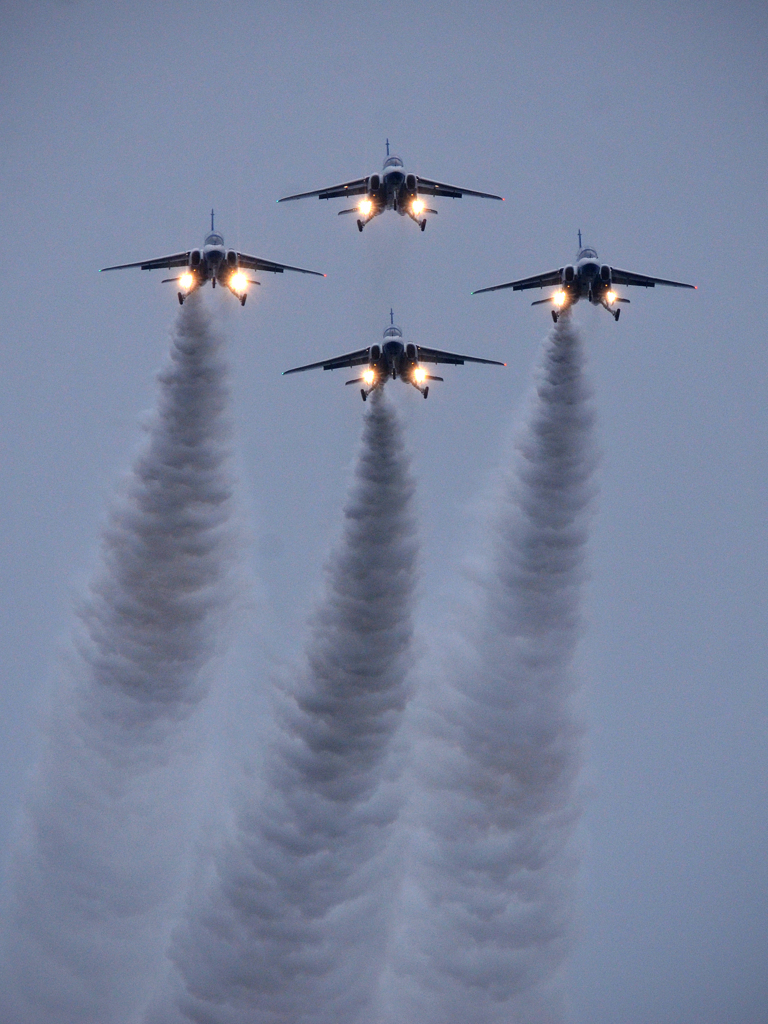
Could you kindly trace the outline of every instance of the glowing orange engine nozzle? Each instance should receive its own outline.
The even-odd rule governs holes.
[[[426,370],[419,366],[417,366],[413,372],[413,377],[414,381],[418,384],[422,384],[425,380],[427,376]]]
[[[364,382],[370,386],[374,383],[376,375],[374,369],[369,369],[363,372],[363,378]]]
[[[194,287],[195,281],[195,276],[188,272],[183,274],[179,278],[179,283],[184,290],[189,291]]]
[[[567,300],[567,296],[564,291],[560,290],[553,295],[553,300],[554,304],[560,307],[564,306]]]
[[[424,208],[424,203],[420,200],[416,199],[413,202],[411,207],[413,214],[417,216],[423,212]]]
[[[360,213],[365,216],[369,216],[373,209],[373,204],[370,200],[366,199],[361,201],[358,208]]]
[[[229,286],[232,291],[237,294],[241,294],[244,293],[249,283],[250,283],[248,278],[242,271],[237,271],[229,278]]]

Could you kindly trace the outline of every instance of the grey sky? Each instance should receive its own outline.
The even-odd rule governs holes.
[[[414,459],[424,554],[419,621],[426,636],[435,632],[473,538],[478,504],[497,470],[502,445],[520,407],[548,316],[512,292],[470,297],[471,289],[559,266],[573,256],[578,227],[605,260],[632,270],[696,282],[698,293],[635,290],[618,326],[600,309],[576,308],[588,350],[603,454],[600,515],[594,529],[589,624],[582,650],[590,729],[582,939],[570,974],[574,1023],[762,1021],[768,1005],[766,603],[766,167],[768,163],[768,15],[763,4],[477,4],[465,6],[368,3],[0,4],[0,189],[6,245],[0,361],[3,490],[0,835],[4,850],[35,747],[35,720],[76,592],[92,567],[106,499],[139,443],[138,414],[150,405],[177,303],[158,273],[96,274],[98,267],[173,251],[202,242],[211,205],[227,242],[263,257],[326,271],[328,279],[265,275],[244,309],[217,289],[230,335],[241,498],[247,508],[263,626],[278,658],[295,654],[339,517],[363,405],[340,373],[279,378],[282,369],[377,340],[392,307],[407,339],[507,360],[509,367],[449,367],[426,403],[411,389],[388,385],[405,419]],[[507,202],[443,201],[424,234],[392,214],[376,219],[361,236],[335,203],[274,204],[277,197],[378,170],[387,136],[408,167],[431,177],[505,195]]]

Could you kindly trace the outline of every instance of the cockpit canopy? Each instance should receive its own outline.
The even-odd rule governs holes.
[[[208,235],[205,240],[205,246],[219,246],[223,247],[224,243],[223,236],[215,232]]]
[[[592,248],[588,247],[584,247],[579,251],[577,259],[579,261],[586,259],[591,259],[598,260],[598,255],[597,251]]]
[[[383,335],[384,339],[402,338],[402,331],[398,327],[394,326],[389,326],[384,330]]]
[[[402,159],[397,156],[389,156],[385,161],[383,165],[384,169],[395,167],[401,168],[404,166]]]

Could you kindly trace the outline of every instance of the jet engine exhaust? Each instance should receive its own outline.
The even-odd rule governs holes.
[[[584,379],[582,345],[569,316],[563,316],[550,333],[544,348],[537,384],[517,443],[515,457],[495,499],[486,555],[477,574],[475,596],[465,609],[417,707],[413,801],[404,816],[403,842],[412,841],[390,974],[384,987],[388,1021],[419,1021],[428,1024],[535,1024],[563,1020],[555,974],[569,949],[575,867],[571,840],[580,815],[576,784],[581,759],[580,728],[573,707],[576,685],[572,666],[580,630],[581,593],[595,462],[590,391]]]
[[[110,510],[101,541],[99,562],[84,598],[65,664],[60,671],[49,711],[43,752],[28,792],[12,858],[2,934],[0,1020],[22,1024],[112,1024],[133,1021],[155,987],[183,886],[189,849],[190,785],[195,748],[188,719],[209,690],[205,670],[215,652],[215,625],[230,600],[234,542],[230,529],[229,435],[225,415],[228,393],[220,339],[196,297],[180,310],[173,333],[169,363],[159,376],[159,393],[145,443]]]
[[[260,780],[251,778],[229,842],[216,854],[211,886],[191,902],[187,921],[178,930],[170,953],[179,973],[147,1019],[162,1024],[178,1020],[249,1024],[296,1020],[309,1024],[351,1024],[368,1014],[383,963],[394,876],[390,839],[400,804],[395,737],[407,699],[417,547],[412,505],[414,488],[397,415],[379,388],[366,407],[361,446],[344,515],[343,534],[328,562],[324,591],[315,612],[299,673],[279,691],[276,723]]]

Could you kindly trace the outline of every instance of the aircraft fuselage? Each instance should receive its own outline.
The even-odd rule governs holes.
[[[218,233],[213,233],[207,236],[202,250],[197,249],[190,251],[187,271],[195,279],[189,291],[193,290],[210,280],[215,288],[216,281],[223,287],[231,287],[232,278],[237,273],[239,266],[238,253],[234,250],[229,250],[225,248],[223,236]]]
[[[416,344],[404,344],[401,339],[402,335],[398,327],[390,326],[384,333],[384,343],[372,345],[369,351],[368,373],[363,377],[369,386],[369,391],[384,384],[387,380],[400,378],[416,387],[423,392],[422,384],[427,375],[416,373],[420,370]]]
[[[246,289],[250,280],[240,271],[238,251],[225,249],[223,236],[217,232],[213,232],[206,237],[203,249],[190,250],[187,269],[177,278],[182,288],[178,294],[180,304],[190,294],[210,280],[213,288],[219,283],[221,287],[229,288],[244,306],[246,297]]]
[[[597,252],[590,248],[581,248],[577,254],[575,263],[561,268],[560,273],[561,282],[559,290],[552,298],[555,307],[552,311],[552,317],[556,322],[560,314],[583,298],[588,300],[591,304],[605,308],[618,321],[620,311],[615,307],[615,303],[628,301],[617,296],[612,285],[612,271],[610,265],[600,263]]]
[[[386,210],[392,210],[403,216],[408,216],[421,225],[424,221],[419,220],[419,215],[424,211],[424,204],[418,197],[418,180],[415,174],[405,172],[402,160],[396,156],[386,158],[380,174],[371,174],[367,180],[367,194],[359,208],[360,222],[364,224]]]
[[[577,255],[576,264],[561,268],[561,289],[567,296],[567,304],[572,305],[582,297],[595,305],[606,305],[613,301],[607,296],[612,293],[611,266],[604,264],[600,264],[595,250],[582,250]]]

